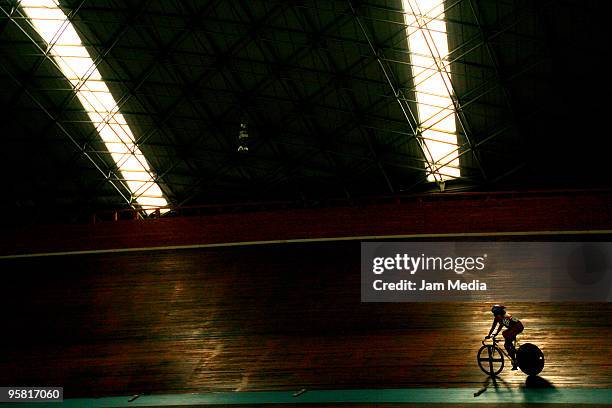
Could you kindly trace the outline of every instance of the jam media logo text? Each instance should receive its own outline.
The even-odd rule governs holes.
[[[472,270],[482,271],[485,267],[485,262],[488,254],[475,257],[454,257],[426,256],[423,254],[415,257],[408,254],[400,254],[390,257],[375,257],[372,261],[372,273],[379,275],[387,271],[395,270],[400,271],[408,271],[411,275],[419,271],[437,270],[438,271],[453,271],[458,274],[462,274],[466,271],[474,271]]]

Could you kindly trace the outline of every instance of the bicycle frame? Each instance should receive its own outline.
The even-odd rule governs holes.
[[[499,341],[496,337],[497,336],[492,336],[491,339],[492,340],[490,346],[495,347],[501,351],[503,355],[509,359],[511,362],[513,359],[508,353],[503,345],[501,346],[498,345]],[[513,343],[515,349],[518,349],[520,345],[517,338],[516,337]],[[483,340],[482,342],[483,346],[487,346],[490,345],[485,342],[487,340]]]
[[[491,376],[495,376],[503,370],[504,366],[504,356],[510,361],[514,363],[514,361],[504,347],[499,347],[497,338],[493,335],[491,342],[485,342],[488,339],[482,340],[482,346],[478,353],[478,363],[482,371],[489,374]],[[494,358],[493,353],[495,351],[499,354],[499,358]],[[515,348],[518,342],[515,338],[514,344]],[[482,353],[486,348],[486,353],[483,357]],[[494,368],[495,363],[499,364],[499,367]]]

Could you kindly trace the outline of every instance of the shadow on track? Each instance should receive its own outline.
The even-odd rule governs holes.
[[[549,381],[537,375],[528,376],[524,384],[520,386],[523,396],[523,402],[528,403],[538,403],[555,402],[559,396],[559,390]]]
[[[496,376],[492,377],[488,375],[485,380],[482,384],[483,388],[482,388],[474,394],[474,397],[478,397],[492,387],[496,392],[500,392],[502,390],[505,392],[511,391],[509,384],[500,377]]]
[[[551,382],[539,376],[528,376],[524,384],[520,385],[519,389],[511,388],[509,383],[504,380],[500,377],[488,377],[483,381],[481,389],[474,393],[474,397],[478,397],[490,389],[494,389],[495,393],[513,395],[513,399],[517,398],[525,403],[536,402],[542,402],[543,399],[546,400],[554,401],[559,392]]]
[[[528,376],[526,380],[524,385],[521,387],[526,389],[533,388],[542,388],[555,389],[556,387],[549,381],[542,377],[535,375],[531,376]]]

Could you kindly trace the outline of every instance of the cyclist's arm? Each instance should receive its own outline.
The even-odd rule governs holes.
[[[494,319],[490,330],[487,336],[487,338],[490,337],[496,326],[498,322]],[[499,330],[498,331],[499,333]]]

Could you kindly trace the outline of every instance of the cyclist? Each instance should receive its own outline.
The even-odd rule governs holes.
[[[484,338],[486,339],[490,338],[492,333],[499,323],[499,327],[494,335],[495,336],[500,332],[503,327],[507,328],[501,333],[505,339],[504,347],[512,359],[512,370],[517,370],[517,366],[515,357],[516,353],[514,342],[516,340],[516,336],[524,330],[523,324],[515,317],[509,314],[506,314],[505,306],[496,304],[492,308],[491,310],[494,316],[494,320],[488,335]]]

